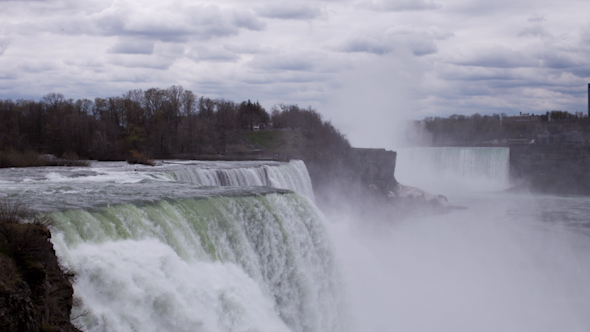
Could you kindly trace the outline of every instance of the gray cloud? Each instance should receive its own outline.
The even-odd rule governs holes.
[[[435,43],[431,40],[410,40],[406,43],[410,49],[415,56],[423,56],[436,53],[438,52],[438,49]]]
[[[16,79],[18,76],[13,72],[0,72],[0,80],[9,80]]]
[[[265,52],[265,50],[261,45],[257,44],[227,44],[223,46],[227,50],[234,53],[247,54],[254,54],[258,53]],[[270,52],[270,49],[266,50]]]
[[[392,47],[381,41],[367,36],[356,36],[351,38],[346,41],[340,46],[340,50],[344,52],[361,52],[377,54],[383,54],[388,53],[392,51]]]
[[[522,29],[518,32],[518,36],[521,37],[525,36],[540,37],[548,37],[552,35],[544,28],[540,25],[533,25],[535,26],[526,27]]]
[[[473,55],[462,58],[451,62],[457,65],[468,66],[490,67],[495,68],[508,68],[531,67],[539,66],[538,61],[524,53],[503,47],[496,47],[492,48],[477,50]]]
[[[237,27],[244,28],[249,30],[258,31],[264,30],[266,24],[255,16],[254,14],[249,11],[235,11],[233,14],[233,22]]]
[[[264,55],[258,55],[252,60],[251,65],[256,68],[273,71],[277,70],[281,71],[285,70],[290,71],[314,71],[318,68],[315,62],[310,57],[291,55],[285,54],[280,56],[272,55],[268,56]]]
[[[69,66],[77,67],[84,70],[92,70],[95,72],[99,72],[103,71],[104,63],[105,62],[100,59],[84,58],[86,59],[67,59],[62,62],[66,65]]]
[[[547,20],[543,17],[535,13],[533,13],[527,20],[530,22],[539,22]]]
[[[4,37],[0,37],[0,56],[2,56],[6,50],[7,50],[10,43],[10,41],[8,38]]]
[[[43,61],[26,61],[22,63],[19,67],[20,70],[30,73],[40,73],[52,71],[59,69],[59,65],[53,61],[49,61],[45,60]]]
[[[124,0],[102,9],[89,13],[82,11],[71,14],[67,19],[51,17],[34,22],[21,22],[16,24],[18,32],[31,34],[49,30],[56,34],[80,35],[125,36],[132,38],[137,38],[158,40],[166,42],[185,42],[191,40],[206,40],[237,35],[241,29],[260,31],[267,25],[250,10],[244,10],[222,9],[214,5],[177,6],[172,4],[153,10],[149,8],[138,8]]]
[[[392,52],[397,49],[407,49],[416,56],[422,56],[437,53],[438,48],[433,40],[444,40],[453,36],[452,33],[437,28],[421,29],[417,29],[405,27],[394,27],[381,32],[366,32],[365,34],[353,36],[342,43],[337,49],[344,52],[360,52],[376,54],[380,55]]]
[[[308,20],[317,18],[322,15],[321,9],[317,6],[291,2],[281,2],[283,3],[269,4],[263,7],[257,9],[258,14],[263,17],[279,19],[298,20]]]
[[[108,50],[109,53],[118,54],[152,54],[154,51],[154,42],[152,41],[140,40],[128,39],[120,40]]]
[[[580,66],[587,65],[588,61],[585,59],[581,59],[572,54],[560,51],[548,50],[537,55],[543,67],[555,69],[561,69],[574,68]]]
[[[225,62],[233,62],[238,60],[241,58],[236,54],[226,49],[221,47],[208,48],[202,47],[195,47],[190,51],[188,56],[195,61],[199,62],[200,61]]]
[[[470,66],[442,65],[438,72],[440,77],[447,81],[476,81],[499,80],[514,80],[520,77],[510,69],[500,68],[470,67]]]
[[[590,67],[588,66],[582,66],[584,67],[571,68],[570,72],[574,75],[578,77],[586,80],[590,80]]]
[[[249,67],[264,75],[273,75],[273,79],[283,80],[286,77],[280,76],[284,74],[289,77],[293,77],[293,73],[311,73],[317,75],[324,75],[336,73],[347,69],[348,65],[346,61],[329,53],[310,50],[303,51],[301,50],[283,50],[276,52],[256,54],[248,63]]]
[[[358,8],[380,11],[406,11],[425,10],[429,10],[438,9],[442,7],[441,5],[432,1],[418,0],[377,0],[375,1],[365,1],[357,3]]]
[[[130,68],[145,68],[150,69],[165,70],[170,68],[174,61],[174,59],[169,57],[155,56],[138,54],[136,55],[114,55],[109,57],[109,63],[118,66]]]

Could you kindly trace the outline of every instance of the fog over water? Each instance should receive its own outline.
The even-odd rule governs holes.
[[[348,220],[331,224],[330,231],[336,243],[337,251],[344,263],[360,330],[367,331],[588,331],[590,327],[590,274],[590,198],[507,193],[507,151],[496,149],[450,148],[428,148],[398,151],[396,178],[401,183],[427,190],[434,194],[445,194],[452,204],[467,207],[444,215],[416,218],[384,226],[363,227],[363,222]]]

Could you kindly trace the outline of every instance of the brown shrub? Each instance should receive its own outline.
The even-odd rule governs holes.
[[[142,164],[151,166],[155,166],[155,163],[153,159],[148,158],[145,154],[146,153],[141,153],[135,150],[131,150],[129,151],[130,155],[127,157],[126,161],[130,164]]]
[[[45,166],[47,162],[41,158],[40,155],[32,151],[20,152],[10,150],[8,151],[0,152],[0,168],[15,167],[30,167]]]

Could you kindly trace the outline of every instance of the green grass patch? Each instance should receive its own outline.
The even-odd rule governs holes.
[[[251,131],[253,132],[244,133],[243,136],[250,141],[259,145],[267,149],[276,149],[280,147],[280,146],[284,144],[284,132],[280,131]]]

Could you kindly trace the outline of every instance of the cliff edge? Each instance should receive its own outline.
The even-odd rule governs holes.
[[[7,332],[59,332],[80,332],[71,324],[70,315],[73,303],[73,289],[71,281],[74,277],[73,273],[64,273],[59,264],[52,243],[50,242],[51,234],[47,226],[41,220],[36,219],[31,223],[24,223],[20,210],[10,207],[4,203],[0,210],[0,330]]]

